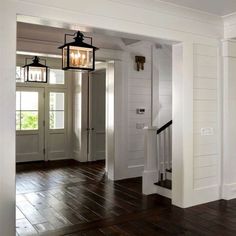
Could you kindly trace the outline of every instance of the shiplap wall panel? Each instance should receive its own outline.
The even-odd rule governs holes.
[[[159,103],[158,122],[158,127],[161,127],[172,119],[172,49],[170,45],[162,45],[160,49],[158,49],[158,61],[159,81]],[[170,154],[170,150],[168,150],[169,152]]]
[[[129,63],[128,88],[128,137],[129,135],[128,144],[128,165],[130,176],[135,176],[138,172],[140,176],[142,173],[137,171],[144,163],[144,142],[145,134],[143,129],[137,129],[136,124],[143,124],[143,126],[147,126],[151,125],[151,81],[152,71],[151,67],[152,55],[152,47],[151,43],[145,42],[139,42],[128,47],[130,52],[129,59]],[[137,71],[135,61],[135,55],[145,56],[146,62],[144,65],[144,70]],[[139,108],[145,108],[145,114],[137,114],[136,110]]]
[[[197,189],[205,188],[218,185],[219,175],[219,145],[218,114],[218,100],[219,92],[217,88],[217,48],[205,45],[195,44],[194,47],[194,77],[193,90],[194,126],[193,128],[194,136],[194,188]],[[201,128],[213,128],[213,135],[203,136],[201,133]]]

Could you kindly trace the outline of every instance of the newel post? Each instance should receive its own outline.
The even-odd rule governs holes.
[[[156,188],[154,184],[158,181],[158,177],[157,158],[157,127],[146,127],[144,128],[145,132],[145,145],[144,162],[144,166],[143,177],[142,186],[143,194],[149,195],[148,194],[156,193]]]

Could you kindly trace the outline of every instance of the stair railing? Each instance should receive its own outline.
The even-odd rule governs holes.
[[[166,179],[167,175],[167,172],[171,172],[172,170],[172,124],[172,120],[170,121],[157,130],[157,163],[158,177],[158,181],[162,181]]]
[[[166,173],[166,168],[171,168],[171,150],[169,154],[166,151],[166,156],[168,157],[169,156],[169,159],[166,164],[162,165],[160,158],[160,154],[161,152],[159,144],[161,140],[165,141],[163,147],[169,149],[169,148],[167,148],[168,144],[170,149],[172,145],[171,134],[171,129],[172,121],[170,121],[159,129],[156,127],[151,126],[149,127],[145,127],[145,139],[144,168],[142,182],[142,186],[143,194],[147,194],[145,195],[156,193],[156,186],[153,184],[160,180],[161,176],[161,174],[164,170],[163,177],[164,178],[165,178],[164,174]],[[169,145],[164,139],[169,140]]]

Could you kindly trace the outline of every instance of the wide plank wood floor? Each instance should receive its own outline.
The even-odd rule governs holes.
[[[170,200],[155,194],[156,195],[144,196],[141,192],[141,178],[118,181],[108,181],[104,173],[104,162],[99,162],[83,164],[72,161],[64,161],[43,163],[17,164],[16,195],[16,236],[33,235],[48,235],[52,236],[61,235],[73,236],[82,235],[94,236],[115,235],[205,235],[236,235],[236,200],[228,201],[218,201],[186,209],[181,209],[171,205]]]

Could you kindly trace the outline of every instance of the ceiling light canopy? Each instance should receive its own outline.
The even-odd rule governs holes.
[[[79,30],[77,33],[70,35],[72,34],[65,34],[65,36],[64,45],[60,46],[59,49],[62,49],[62,69],[65,70],[74,69],[84,71],[82,70],[93,71],[95,68],[95,52],[98,48],[94,47],[92,44],[92,37],[85,37]],[[73,42],[67,43],[67,37],[70,36],[75,36]],[[84,39],[88,39],[90,40],[90,44],[84,42]]]

